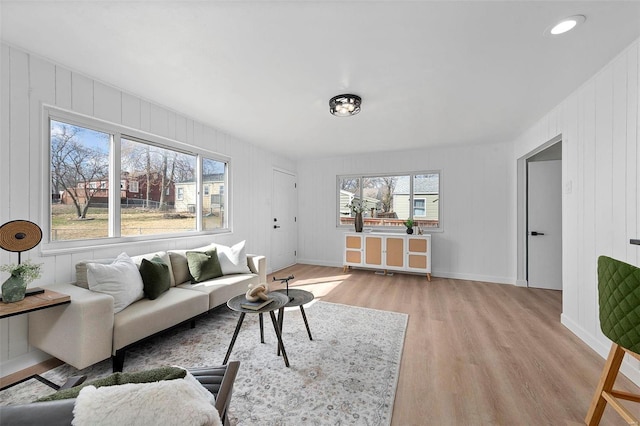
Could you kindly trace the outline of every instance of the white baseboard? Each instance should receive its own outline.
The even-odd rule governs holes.
[[[604,361],[607,357],[610,349],[610,344],[605,344],[596,336],[588,332],[565,314],[561,314],[561,323],[603,358],[602,366],[604,367]],[[628,378],[637,385],[640,386],[640,371],[638,370],[637,361],[625,355],[620,371]],[[596,383],[594,383],[594,392],[595,390]]]
[[[516,285],[516,281],[515,278],[502,277],[471,274],[439,271],[435,271],[431,273],[433,277],[449,278],[454,279],[461,279],[465,280],[486,282]],[[338,267],[343,267],[343,263],[328,262],[323,260],[311,259],[298,259],[297,263],[317,266]]]
[[[52,358],[52,356],[44,352],[37,349],[32,349],[31,351],[19,356],[3,362],[0,366],[0,377],[4,377],[17,372],[31,367]]]

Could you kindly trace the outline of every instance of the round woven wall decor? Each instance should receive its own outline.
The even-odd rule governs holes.
[[[6,223],[0,226],[0,247],[5,250],[13,252],[20,252],[32,249],[42,240],[42,231],[38,225],[32,222],[24,220],[15,220]]]

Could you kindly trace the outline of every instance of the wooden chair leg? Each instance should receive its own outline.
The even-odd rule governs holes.
[[[620,345],[613,343],[604,367],[587,415],[585,419],[585,423],[590,426],[595,426],[599,424],[605,409],[607,401],[603,395],[603,392],[611,393],[625,353],[625,351]]]

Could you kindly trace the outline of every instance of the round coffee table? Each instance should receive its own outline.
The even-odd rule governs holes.
[[[281,350],[286,367],[289,367],[289,363],[282,340],[279,324],[279,320],[277,320],[273,311],[282,309],[289,303],[289,299],[286,295],[276,292],[272,292],[268,294],[273,300],[272,302],[260,309],[254,310],[243,308],[241,305],[247,301],[244,294],[233,297],[227,302],[227,306],[234,311],[241,313],[230,344],[224,360],[222,364],[226,365],[236,340],[245,316],[247,313],[254,314],[260,314],[260,327],[262,342],[264,344],[263,333],[262,313],[269,313],[275,330],[278,341],[278,355]]]
[[[292,307],[299,306],[306,328],[310,340],[313,340],[304,309],[302,305],[309,303],[314,299],[314,295],[308,291],[300,289],[288,289],[282,289],[276,290],[270,293],[279,293],[288,296],[289,302],[278,311],[278,321],[280,332],[282,332],[284,317],[284,307]]]

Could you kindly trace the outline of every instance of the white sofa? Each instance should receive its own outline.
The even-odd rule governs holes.
[[[222,304],[232,297],[245,292],[250,284],[266,283],[266,257],[246,254],[247,272],[227,275],[197,283],[191,284],[186,251],[204,251],[225,246],[213,245],[186,250],[172,250],[165,252],[156,252],[130,257],[139,266],[143,259],[149,260],[158,255],[170,267],[171,287],[155,299],[142,298],[129,305],[119,312],[114,313],[114,299],[111,295],[90,290],[87,281],[87,263],[110,263],[114,259],[89,260],[76,264],[76,283],[50,285],[46,288],[71,296],[71,304],[29,313],[29,344],[77,368],[82,369],[112,356],[114,371],[122,371],[126,349],[135,343],[182,323],[189,322],[194,326],[197,317]]]

